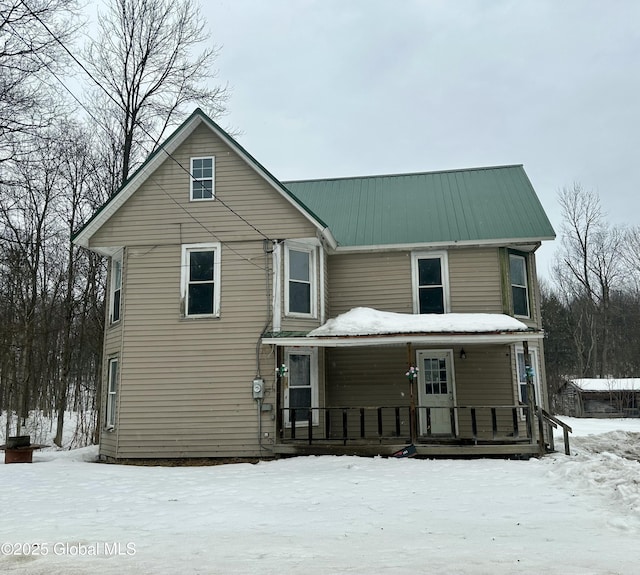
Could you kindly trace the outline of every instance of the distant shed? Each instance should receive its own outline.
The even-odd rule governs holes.
[[[580,378],[567,380],[562,387],[559,395],[560,410],[565,415],[577,417],[640,417],[640,378],[622,378],[594,379]]]

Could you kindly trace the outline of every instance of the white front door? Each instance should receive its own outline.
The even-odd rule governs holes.
[[[454,406],[454,398],[455,389],[453,371],[452,350],[422,350],[417,352],[418,380],[418,399],[420,407],[429,409],[419,409],[421,434],[448,435],[452,434],[451,417],[451,412],[450,408]]]

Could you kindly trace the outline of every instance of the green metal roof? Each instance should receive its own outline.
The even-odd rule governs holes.
[[[449,242],[464,242],[502,240],[533,240],[554,239],[555,233],[521,164],[449,171],[285,182],[283,183],[299,200],[328,225],[340,246],[365,246]]]

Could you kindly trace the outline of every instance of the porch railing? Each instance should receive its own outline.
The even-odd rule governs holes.
[[[493,442],[502,443],[531,441],[533,426],[528,405],[518,405],[434,407],[415,407],[415,418],[409,406],[345,407],[282,408],[281,419],[280,439],[284,441],[305,442],[309,444],[316,442],[342,442],[345,446],[349,442],[407,442],[415,438],[419,441],[444,441]]]

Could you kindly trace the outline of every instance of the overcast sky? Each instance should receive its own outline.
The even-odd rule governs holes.
[[[215,42],[222,47],[217,62],[220,80],[232,88],[229,113],[220,124],[240,131],[239,142],[281,180],[411,172],[510,164],[523,164],[558,234],[561,221],[556,193],[576,182],[599,193],[610,222],[639,225],[640,193],[640,2],[636,0],[446,0],[205,0],[203,8]],[[555,247],[556,241],[539,250],[541,272],[546,275]]]

